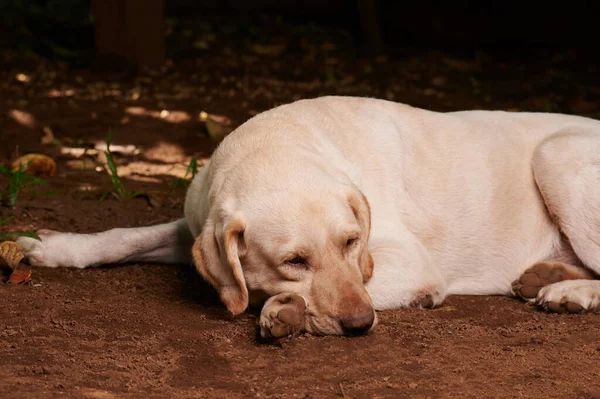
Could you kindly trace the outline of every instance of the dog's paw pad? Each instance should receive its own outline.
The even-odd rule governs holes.
[[[443,302],[443,296],[440,294],[440,290],[433,287],[429,287],[421,290],[415,293],[413,299],[407,306],[413,308],[426,309],[432,309],[436,307]]]
[[[566,298],[563,298],[559,301],[554,301],[544,302],[540,303],[540,307],[548,311],[556,313],[584,313],[586,310],[582,305],[576,302],[570,301]]]
[[[304,330],[305,326],[305,318],[306,304],[304,300],[300,295],[285,293],[270,298],[263,307],[259,321],[260,329],[260,333],[263,338],[270,340],[278,340],[287,337],[296,335]]]
[[[562,263],[556,262],[539,262],[528,269],[516,280],[512,284],[512,288],[515,295],[527,300],[531,300],[535,299],[542,288],[550,284],[569,279],[568,271]]]
[[[559,302],[554,301],[546,303],[545,306],[546,309],[552,312],[559,313],[582,313],[584,310],[583,306],[575,302],[568,301],[565,297]]]
[[[548,286],[541,289],[536,299],[536,304],[541,308],[548,311],[556,313],[575,313],[598,312],[600,309],[600,294],[598,285],[599,281],[581,280],[571,280],[557,283]]]

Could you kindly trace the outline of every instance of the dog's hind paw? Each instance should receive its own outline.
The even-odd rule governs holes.
[[[259,319],[260,333],[261,337],[268,340],[277,340],[296,335],[305,330],[305,320],[306,302],[301,296],[289,293],[283,293],[272,297],[267,300],[263,308]]]

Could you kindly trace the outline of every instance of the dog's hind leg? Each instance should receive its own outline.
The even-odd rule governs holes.
[[[117,228],[98,233],[88,234],[81,234],[65,233],[47,230],[38,231],[41,241],[26,237],[21,237],[17,241],[23,248],[27,261],[34,266],[61,267],[73,267],[82,268],[99,265],[132,262],[185,263],[191,263],[191,248],[194,241],[184,218],[173,222],[153,226],[136,228]]]
[[[562,231],[568,238],[574,252],[584,265],[596,274],[600,274],[600,122],[597,128],[589,129],[573,128],[556,133],[540,144],[533,157],[533,167],[535,179],[549,211]],[[536,299],[538,304],[550,310],[578,312],[597,308],[600,295],[600,281],[572,279],[548,285],[540,290]],[[588,273],[587,278],[592,278]]]

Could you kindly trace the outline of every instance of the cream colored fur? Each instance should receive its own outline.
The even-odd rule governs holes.
[[[433,112],[375,98],[322,97],[281,106],[250,119],[225,139],[189,187],[185,205],[185,219],[192,237],[187,238],[183,221],[140,229],[113,230],[97,235],[44,234],[42,243],[20,238],[31,264],[80,267],[138,259],[173,263],[187,258],[184,249],[195,239],[193,258],[201,274],[218,289],[226,306],[234,313],[242,312],[248,304],[285,292],[300,294],[307,303],[307,330],[341,335],[340,318],[391,308],[438,305],[450,294],[512,294],[511,285],[531,264],[556,257],[565,249],[559,230],[564,231],[581,263],[596,273],[600,272],[600,121],[560,114],[491,111]],[[587,281],[589,289],[579,296],[600,297],[600,288],[595,281]],[[111,256],[103,248],[114,243],[116,252]],[[555,294],[550,285],[540,295]],[[297,264],[298,256],[307,262]]]

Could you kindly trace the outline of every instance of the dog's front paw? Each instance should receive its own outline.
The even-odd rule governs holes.
[[[596,280],[572,280],[568,281],[564,281],[549,285],[541,289],[536,299],[536,304],[542,308],[549,311],[559,313],[575,313],[596,312],[600,311],[600,281]]]
[[[524,272],[519,278],[512,283],[512,288],[515,295],[527,301],[533,301],[543,287],[566,280],[571,280],[578,277],[563,264],[559,262],[540,262],[535,264]]]
[[[305,329],[305,320],[306,302],[301,296],[289,293],[283,293],[272,297],[267,300],[263,308],[259,319],[260,333],[261,337],[268,340],[277,340],[299,334]]]
[[[52,246],[50,241],[63,241],[55,239],[60,235],[65,235],[68,233],[62,233],[51,230],[40,230],[36,232],[42,241],[28,237],[19,237],[16,241],[23,249],[25,258],[30,265],[35,266],[57,267],[62,266],[60,263],[60,257],[61,249],[57,247],[56,242]]]

